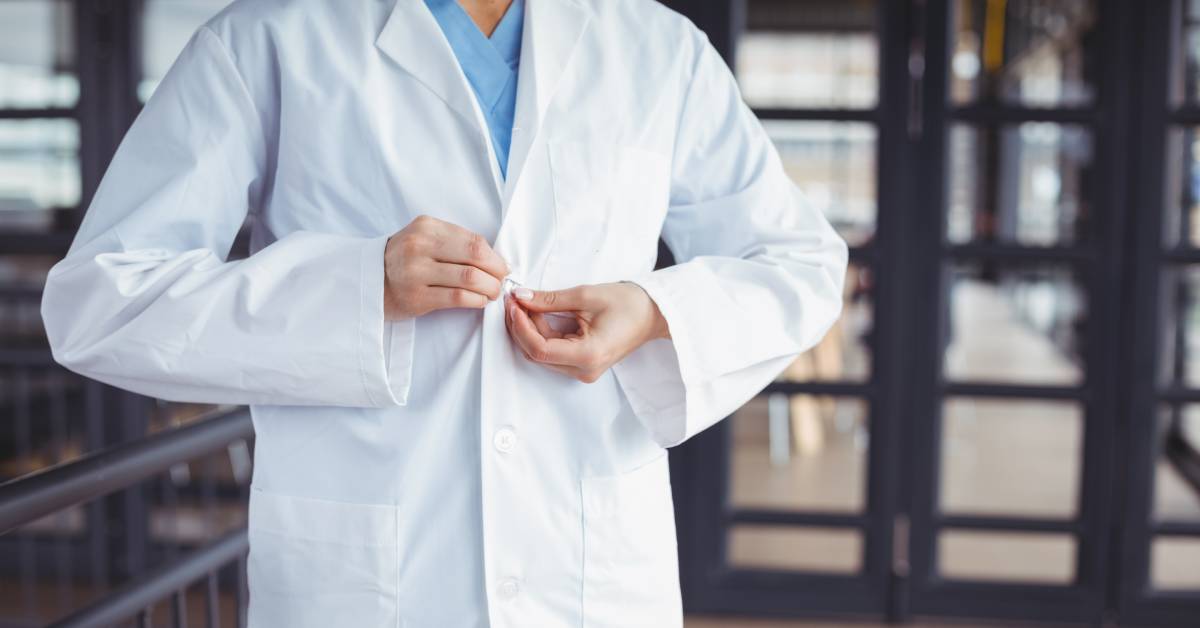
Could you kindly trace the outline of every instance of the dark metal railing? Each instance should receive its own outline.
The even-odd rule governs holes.
[[[95,603],[52,624],[50,628],[104,628],[136,616],[142,626],[150,623],[151,607],[157,602],[171,597],[173,625],[183,628],[187,626],[186,600],[184,592],[189,585],[204,577],[205,583],[206,626],[220,626],[219,613],[218,572],[225,565],[235,563],[238,579],[236,607],[244,608],[244,557],[248,549],[247,531],[240,529],[164,567],[153,570]]]
[[[219,412],[196,420],[183,427],[157,433],[140,440],[101,451],[0,484],[0,534],[7,533],[16,527],[70,506],[128,487],[168,469],[173,465],[222,450],[234,442],[252,437],[253,431],[248,409]]]
[[[98,451],[0,484],[0,534],[5,534],[52,513],[129,488],[174,466],[215,453],[253,437],[253,428],[248,409],[240,408],[209,413],[180,427],[158,432],[137,440]],[[244,561],[248,546],[245,528],[240,528],[159,568],[144,573],[90,605],[60,620],[54,626],[109,626],[134,618],[143,626],[151,625],[153,607],[158,602],[170,599],[174,626],[187,626],[186,593],[191,584],[203,579],[207,626],[219,626],[219,574],[226,565],[235,565],[237,621],[242,626],[245,597]]]

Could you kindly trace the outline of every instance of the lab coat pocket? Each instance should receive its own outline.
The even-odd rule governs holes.
[[[555,207],[555,240],[543,281],[551,288],[618,280],[652,267],[657,255],[657,242],[668,204],[669,190],[669,159],[655,152],[634,146],[579,140],[557,140],[548,143]]]
[[[679,587],[677,550],[667,454],[663,452],[658,458],[633,470],[617,476],[589,477],[582,480],[584,541],[583,612],[585,628],[622,628],[641,627],[668,628],[682,625],[682,610]]]
[[[346,625],[394,628],[401,625],[397,605],[398,559],[396,507],[389,505],[358,504],[287,496],[254,488],[250,495],[249,528],[250,549],[248,568],[250,591],[249,626],[256,627],[288,626],[294,628]]]

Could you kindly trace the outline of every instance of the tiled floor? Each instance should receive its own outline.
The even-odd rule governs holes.
[[[887,624],[864,622],[844,622],[815,620],[811,621],[798,621],[708,616],[688,616],[685,621],[685,628],[884,628]],[[916,622],[902,625],[908,628],[992,628],[1005,625],[1010,626],[1014,624],[956,623],[930,623]],[[1036,626],[1033,624],[1020,624],[1025,628]]]

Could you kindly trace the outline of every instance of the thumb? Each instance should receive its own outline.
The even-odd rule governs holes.
[[[527,310],[535,312],[549,312],[576,311],[586,309],[586,301],[583,285],[567,289],[552,291],[536,291],[523,287],[513,290],[512,294]]]

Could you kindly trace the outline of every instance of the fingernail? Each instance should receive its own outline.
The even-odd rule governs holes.
[[[534,296],[533,291],[527,288],[523,287],[518,287],[512,291],[512,294],[518,299],[525,301],[531,300]]]

